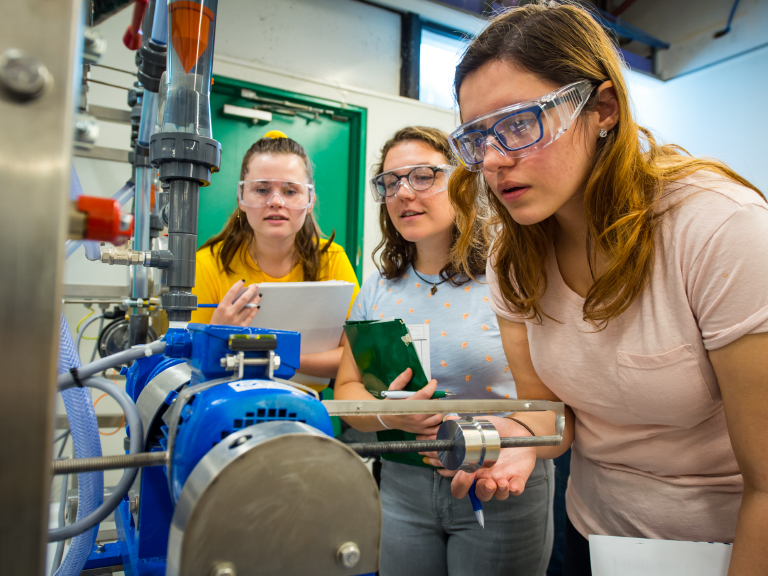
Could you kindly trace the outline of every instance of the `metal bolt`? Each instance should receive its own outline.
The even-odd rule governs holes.
[[[75,123],[75,143],[90,148],[95,142],[99,134],[99,125],[96,118],[87,114],[78,114]]]
[[[236,571],[235,567],[232,563],[227,562],[215,564],[210,573],[210,576],[236,576]]]
[[[140,499],[139,495],[135,495],[132,499],[129,500],[129,512],[132,514],[137,514],[139,510]]]
[[[336,555],[338,564],[344,568],[354,568],[359,563],[360,557],[360,550],[357,544],[353,542],[348,542],[341,545],[338,550]]]
[[[97,544],[96,545],[96,552],[99,553],[103,553],[106,551],[106,547],[104,544],[100,543],[99,543]]]
[[[11,95],[20,100],[27,101],[32,100],[40,96],[46,86],[52,83],[52,78],[46,67],[36,58],[19,49],[9,47],[0,57],[0,85]]]
[[[230,449],[238,447],[242,445],[248,441],[251,437],[249,436],[243,436],[234,441],[230,447]]]
[[[101,34],[101,33],[91,28],[87,28],[84,32],[83,57],[84,61],[88,63],[96,63],[105,52],[108,44]]]

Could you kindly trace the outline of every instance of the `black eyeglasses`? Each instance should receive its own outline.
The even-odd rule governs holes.
[[[455,167],[448,165],[438,165],[432,166],[420,165],[418,166],[405,166],[378,175],[371,180],[371,188],[374,199],[377,203],[384,203],[389,199],[396,197],[399,188],[407,182],[412,192],[419,196],[431,196],[446,190],[448,178]],[[404,170],[409,170],[404,174],[394,174]]]

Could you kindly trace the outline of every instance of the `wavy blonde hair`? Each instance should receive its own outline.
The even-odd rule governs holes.
[[[636,124],[632,117],[621,57],[610,38],[589,12],[579,6],[546,2],[512,9],[496,18],[469,46],[456,70],[454,88],[456,96],[466,76],[489,62],[503,61],[529,72],[547,82],[560,86],[586,79],[596,86],[608,80],[613,83],[619,107],[619,121],[606,137],[599,139],[584,190],[584,210],[588,227],[587,252],[593,283],[586,296],[582,318],[602,330],[630,306],[650,280],[654,261],[656,233],[663,211],[657,207],[667,184],[703,169],[720,174],[760,193],[755,187],[718,160],[691,157],[680,146],[659,144],[648,130]],[[452,257],[458,265],[465,260],[472,236],[470,222],[477,195],[487,196],[493,216],[490,223],[497,233],[490,255],[502,295],[509,310],[540,324],[545,315],[540,301],[547,288],[546,260],[556,227],[553,216],[533,225],[517,224],[480,174],[458,168],[449,182],[449,194],[458,215],[461,234],[454,246]],[[584,107],[585,114],[595,110],[598,103],[596,91]],[[597,254],[606,267],[599,276],[595,276]]]
[[[215,255],[215,247],[220,244],[217,260],[221,270],[228,274],[233,274],[231,263],[239,253],[244,265],[249,266],[245,254],[254,239],[254,231],[248,222],[246,214],[238,205],[230,216],[221,232],[207,240],[197,251],[201,251],[207,248]],[[317,281],[321,271],[321,259],[331,246],[336,234],[334,230],[325,244],[321,247],[322,234],[313,213],[314,208],[307,211],[304,223],[294,238],[294,249],[301,263],[305,281]],[[253,156],[265,154],[296,155],[301,159],[305,167],[309,183],[313,183],[312,164],[305,150],[298,142],[286,137],[276,138],[264,137],[254,143],[244,155],[241,166],[240,180],[244,180],[248,170],[248,166]]]

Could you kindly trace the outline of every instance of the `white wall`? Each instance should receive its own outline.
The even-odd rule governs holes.
[[[768,46],[681,77],[664,82],[630,71],[627,76],[639,123],[652,130],[661,140],[678,144],[696,156],[708,156],[720,159],[768,195],[768,146],[764,135],[768,132],[768,114],[764,108],[768,91],[768,74],[766,66]]]
[[[219,4],[216,35],[215,55],[231,57],[257,65],[265,65],[295,74],[395,95],[399,95],[400,59],[400,18],[398,14],[359,2],[347,0],[282,0],[278,2],[267,0],[230,0]]]

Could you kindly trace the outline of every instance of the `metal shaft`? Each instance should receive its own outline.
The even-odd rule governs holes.
[[[347,444],[347,446],[361,456],[369,456],[379,454],[388,454],[418,452],[433,452],[452,451],[456,446],[454,440],[430,440],[428,441],[400,441],[388,442],[354,443]],[[545,446],[559,445],[560,443],[545,437],[512,437],[500,439],[501,448],[511,448]]]
[[[136,468],[165,465],[167,452],[147,452],[133,455],[123,455],[65,460],[57,460],[53,462],[53,475],[70,474],[119,469]]]
[[[133,455],[126,455],[68,460],[58,460],[53,462],[53,475],[70,474],[116,469],[135,468],[166,465],[167,452],[149,452]],[[456,443],[452,440],[431,440],[429,441],[404,441],[361,443],[352,443],[345,445],[363,457],[381,454],[393,454],[400,453],[453,451]],[[529,447],[559,445],[549,438],[532,437],[511,437],[501,439],[501,448]]]

